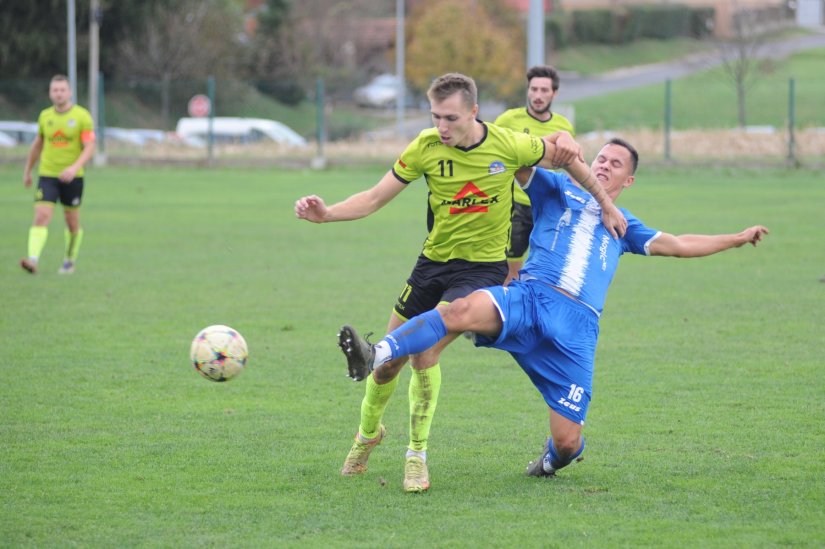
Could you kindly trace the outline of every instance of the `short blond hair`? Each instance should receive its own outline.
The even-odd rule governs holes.
[[[465,75],[458,73],[448,73],[434,79],[426,94],[431,101],[436,102],[440,102],[457,93],[461,93],[463,101],[469,108],[473,108],[477,103],[477,88],[473,79]]]

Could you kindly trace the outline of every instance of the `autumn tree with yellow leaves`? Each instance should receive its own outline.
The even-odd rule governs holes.
[[[521,19],[506,7],[501,0],[423,0],[416,5],[407,22],[406,75],[408,82],[418,90],[426,90],[434,78],[447,72],[459,72],[472,77],[478,85],[480,98],[495,99],[507,98],[520,93],[524,85],[525,63],[525,36]]]

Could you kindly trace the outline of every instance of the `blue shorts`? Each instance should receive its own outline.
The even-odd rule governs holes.
[[[515,280],[506,287],[492,287],[481,289],[492,297],[503,321],[502,333],[495,339],[477,335],[475,345],[507,350],[530,378],[550,408],[570,420],[583,425],[591,398],[595,351],[599,332],[598,315],[585,305],[536,280],[521,281]]]

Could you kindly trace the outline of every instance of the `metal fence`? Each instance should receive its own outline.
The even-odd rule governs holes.
[[[322,166],[358,162],[391,162],[415,134],[430,124],[428,111],[409,105],[400,121],[394,108],[367,108],[354,105],[351,92],[324,93],[322,86],[313,91],[313,96],[295,107],[286,107],[269,96],[273,83],[197,80],[162,82],[141,80],[101,81],[98,128],[98,163],[165,164]],[[825,101],[810,89],[824,87],[820,76],[806,75],[788,80],[783,89],[770,89],[772,117],[754,116],[755,123],[740,129],[735,123],[735,102],[704,104],[703,119],[719,120],[719,125],[693,125],[679,108],[688,93],[702,94],[702,90],[674,91],[669,81],[656,88],[659,100],[623,104],[620,122],[579,131],[578,138],[588,155],[594,154],[605,140],[619,135],[632,141],[648,163],[733,163],[752,162],[809,166],[825,164]],[[23,162],[36,128],[34,123],[40,110],[48,106],[48,80],[0,80],[0,162]],[[481,90],[483,120],[492,120],[507,106],[486,100]],[[207,96],[213,117],[192,121],[189,111]],[[585,106],[559,102],[555,108],[575,120]],[[80,99],[89,96],[81,81],[78,92]]]

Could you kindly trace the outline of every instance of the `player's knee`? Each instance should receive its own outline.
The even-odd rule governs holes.
[[[458,298],[439,311],[449,332],[458,331],[462,331],[467,329],[467,324],[471,319],[471,305],[468,299],[464,298]]]

